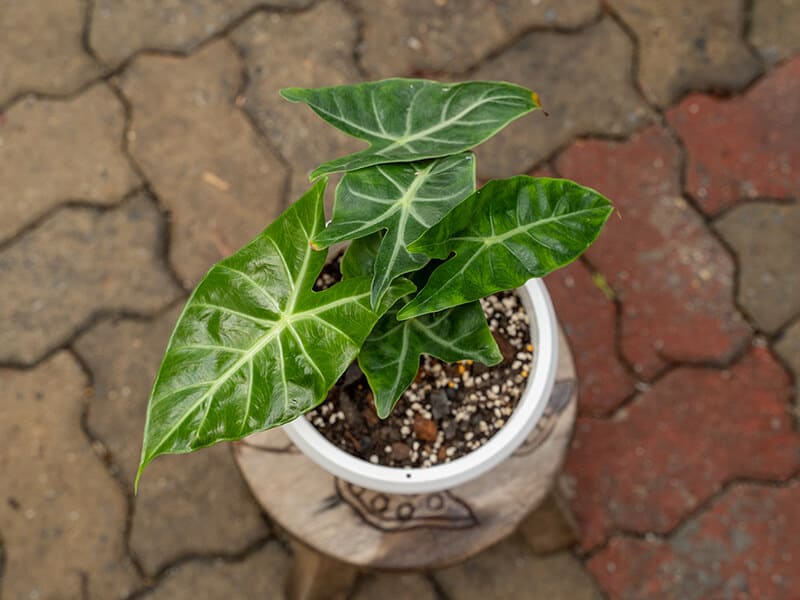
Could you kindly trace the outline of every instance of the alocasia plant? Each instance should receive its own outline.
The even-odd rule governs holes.
[[[502,359],[478,300],[497,291],[512,289],[574,261],[596,239],[612,210],[610,202],[595,191],[566,180],[523,176],[491,181],[476,191],[474,148],[512,121],[540,107],[536,93],[506,82],[440,83],[416,79],[391,79],[377,82],[316,89],[289,88],[280,93],[288,100],[306,103],[329,124],[370,143],[369,148],[321,165],[310,175],[315,184],[257,238],[212,268],[190,296],[169,342],[150,397],[138,478],[147,464],[160,454],[188,452],[284,424],[318,406],[347,368],[356,358],[372,389],[378,416],[386,417],[415,376],[423,353],[448,361],[469,359],[493,365]],[[350,241],[341,263],[342,280],[322,291],[313,291],[332,244]],[[322,201],[327,183],[324,174],[345,171],[336,189],[332,219],[326,226]]]

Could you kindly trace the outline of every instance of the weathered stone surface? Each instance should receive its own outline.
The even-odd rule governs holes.
[[[749,33],[749,39],[752,44],[757,47],[763,58],[770,64],[790,57],[800,51],[800,4],[795,0],[757,0],[753,3],[752,20]]]
[[[634,381],[616,354],[616,308],[611,297],[613,291],[601,275],[594,275],[580,262],[576,262],[548,276],[546,282],[554,303],[559,320],[570,343],[579,377],[579,411],[584,414],[607,414],[634,392]]]
[[[99,84],[74,99],[67,101],[41,101],[28,98],[14,105],[0,120],[0,179],[3,183],[3,194],[10,199],[3,203],[0,225],[0,240],[10,237],[21,228],[57,205],[68,200],[80,200],[103,204],[115,203],[138,183],[137,177],[124,156],[121,148],[124,126],[124,111],[119,101],[107,87]]]
[[[775,345],[775,350],[793,372],[795,377],[796,388],[796,392],[795,396],[796,402],[800,402],[800,320],[798,320],[783,333],[781,337]]]
[[[281,196],[285,175],[284,168],[271,150],[256,135],[246,117],[233,103],[241,83],[242,67],[234,50],[226,41],[219,41],[186,59],[149,56],[137,59],[125,72],[121,88],[134,106],[130,137],[130,150],[172,215],[171,260],[177,271],[190,285],[196,283],[210,266],[254,237],[280,213],[283,207]]]
[[[161,218],[154,204],[142,196],[134,196],[115,208],[103,211],[86,208],[66,208],[57,212],[0,253],[0,361],[29,364],[69,338],[95,314],[105,311],[151,312],[163,307],[180,293],[164,266],[160,256]]]
[[[500,3],[481,0],[385,0],[381,2],[357,0],[364,22],[364,40],[361,49],[362,63],[373,78],[437,74],[443,71],[451,73],[463,72],[531,27],[540,26],[576,27],[588,22],[599,14],[600,4],[597,0],[511,0]]]
[[[30,371],[0,370],[0,530],[5,548],[5,564],[0,583],[0,594],[5,598],[125,598],[137,583],[137,576],[125,552],[124,536],[126,513],[126,498],[93,451],[81,428],[81,418],[85,388],[88,382],[76,360],[62,351]]]
[[[601,598],[590,577],[576,559],[567,552],[538,558],[519,536],[514,536],[468,562],[435,573],[435,578],[449,597],[461,600],[474,600],[490,598],[501,598],[510,600],[535,598],[580,600],[597,599]]]
[[[791,391],[789,377],[765,348],[754,348],[728,371],[683,367],[671,371],[614,420],[579,419],[565,470],[574,480],[574,495],[570,501],[583,533],[582,546],[586,551],[601,544],[613,528],[636,532],[668,532],[725,483],[736,477],[770,480],[789,478],[800,465],[800,436],[795,432],[787,401]]]
[[[270,600],[284,600],[285,580],[290,567],[288,556],[277,543],[271,542],[259,550],[247,555],[244,559],[235,561],[215,560],[196,560],[185,563],[170,571],[152,591],[142,596],[148,600],[183,600],[248,598]]]
[[[358,584],[351,600],[374,600],[383,598],[395,600],[437,600],[438,597],[435,590],[430,582],[420,575],[371,574],[363,578]]]
[[[653,103],[666,108],[684,92],[694,90],[739,90],[759,74],[760,66],[742,38],[744,9],[742,0],[706,0],[699,2],[692,0],[675,0],[668,2],[657,0],[608,0],[621,19],[634,31],[639,43],[639,80],[644,92]]]
[[[26,0],[8,0],[3,3],[0,18],[0,107],[20,93],[33,92],[49,94],[66,94],[74,91],[99,73],[100,69],[88,54],[84,52],[81,43],[85,6],[81,0],[48,0],[33,2]]]
[[[706,213],[714,215],[740,201],[752,198],[796,198],[800,192],[800,136],[796,135],[796,125],[800,120],[800,56],[774,71],[742,96],[723,101],[702,95],[691,95],[669,112],[667,118],[684,142],[688,161],[686,177],[687,190],[698,202]]]
[[[519,528],[520,532],[534,552],[538,554],[547,554],[567,549],[579,540],[579,533],[575,519],[563,501],[551,493],[536,510],[523,521]]]
[[[526,171],[577,136],[590,135],[628,135],[652,116],[650,110],[638,95],[632,84],[630,75],[633,47],[622,29],[606,17],[601,22],[578,33],[568,34],[535,32],[526,36],[497,58],[490,61],[475,72],[474,79],[508,80],[537,90],[549,118],[539,111],[512,124],[477,150],[479,176],[484,179],[512,176]]]
[[[365,147],[364,143],[340,132],[324,122],[305,105],[288,103],[279,96],[279,89],[286,87],[315,87],[357,83],[361,78],[353,61],[352,52],[357,39],[357,23],[339,3],[325,2],[302,14],[262,14],[254,16],[234,32],[233,38],[244,54],[248,77],[244,107],[267,134],[291,167],[291,179],[288,201],[293,201],[310,188],[308,174],[322,162],[360,150]]]
[[[583,141],[575,144],[557,159],[556,166],[560,174],[596,189],[610,198],[619,211],[610,218],[605,230],[588,254],[590,261],[606,278],[622,302],[621,342],[624,356],[641,376],[649,380],[667,365],[668,359],[697,362],[726,361],[747,341],[750,330],[733,304],[733,263],[721,244],[708,232],[702,220],[681,196],[679,177],[679,152],[675,145],[660,128],[652,127],[638,133],[626,142]]]
[[[739,270],[738,301],[743,308],[757,323],[759,327],[770,333],[777,331],[781,326],[800,313],[800,220],[800,204],[755,203],[738,207],[724,214],[714,225],[738,256]]]
[[[186,52],[191,50],[203,41],[217,34],[252,9],[265,4],[259,0],[95,0],[90,27],[89,43],[100,59],[111,65],[117,65],[137,51],[154,50]],[[310,5],[314,0],[270,0],[269,7],[304,8]]]
[[[622,600],[658,599],[705,600],[711,598],[787,599],[800,597],[800,536],[795,535],[800,528],[800,487],[796,483],[784,488],[737,485],[728,491],[706,512],[688,523],[666,542],[619,538],[612,539],[608,547],[589,560],[588,567],[612,597]]]
[[[130,546],[148,574],[154,574],[176,558],[189,554],[214,554],[239,552],[269,533],[226,447],[217,446],[189,455],[163,457],[149,466],[140,483],[131,529]],[[137,467],[149,392],[168,339],[179,313],[176,307],[154,321],[104,321],[85,334],[76,342],[76,349],[86,362],[94,376],[94,394],[89,406],[87,422],[90,431],[109,451],[112,463],[131,492]]]

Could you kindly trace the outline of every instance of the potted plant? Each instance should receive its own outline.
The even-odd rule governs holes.
[[[312,187],[254,240],[210,269],[188,299],[169,342],[150,397],[137,482],[147,464],[160,454],[184,453],[282,425],[296,445],[324,468],[354,484],[382,491],[408,493],[444,489],[477,476],[507,457],[524,439],[541,415],[553,384],[557,359],[555,316],[541,277],[577,259],[597,237],[613,209],[609,201],[594,191],[567,180],[522,176],[490,181],[476,190],[473,148],[516,119],[541,107],[537,95],[522,87],[505,82],[442,83],[416,79],[390,79],[384,81],[316,89],[287,88],[280,93],[289,101],[305,103],[329,124],[371,144],[365,150],[325,163],[311,173]],[[310,420],[299,417],[318,408],[355,360],[368,381],[370,409],[383,420],[417,377],[421,356],[429,355],[450,363],[496,365],[504,359],[479,302],[485,297],[515,288],[530,318],[529,371],[518,374],[522,395],[509,417],[498,419],[494,435],[459,458],[447,455],[428,468],[396,468],[352,456],[322,435]],[[328,259],[328,247],[349,241],[336,273],[322,290],[314,288]],[[345,172],[336,189],[332,219],[326,224],[323,206],[328,174]]]

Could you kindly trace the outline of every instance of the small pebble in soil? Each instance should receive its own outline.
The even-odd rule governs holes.
[[[405,391],[391,415],[382,421],[375,412],[372,394],[365,377],[354,363],[332,389],[324,403],[305,416],[328,440],[349,453],[375,464],[398,467],[426,467],[448,462],[480,448],[508,421],[525,387],[534,351],[529,334],[529,316],[514,292],[501,292],[480,301],[504,361],[492,368],[469,360],[448,364],[428,356],[421,358],[419,371],[411,386]],[[325,268],[315,289],[324,289],[339,280],[338,264],[334,262]]]

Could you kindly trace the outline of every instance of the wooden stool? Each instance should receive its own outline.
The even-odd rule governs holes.
[[[467,560],[515,531],[520,524],[547,496],[561,467],[568,445],[576,414],[577,382],[571,352],[562,332],[560,336],[560,357],[556,384],[543,417],[522,445],[505,461],[483,476],[444,492],[412,495],[391,495],[363,489],[333,477],[299,452],[280,428],[256,434],[234,445],[235,458],[256,499],[275,523],[290,535],[295,553],[294,566],[288,584],[288,597],[292,600],[309,600],[345,598],[360,569],[400,570],[405,571],[439,568]]]

